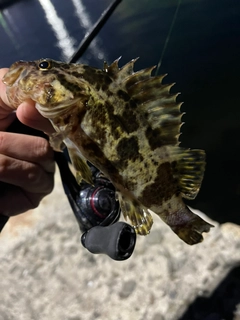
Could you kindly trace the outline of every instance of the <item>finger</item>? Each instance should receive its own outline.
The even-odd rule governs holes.
[[[46,197],[46,193],[41,194],[28,192],[16,186],[6,184],[2,184],[1,186],[0,205],[0,213],[7,216],[13,216],[18,214],[23,213],[31,209],[33,209],[37,207],[45,195]],[[5,189],[2,193],[2,185]]]
[[[30,127],[40,130],[49,134],[53,133],[55,131],[52,126],[49,120],[40,115],[40,114],[35,107],[35,104],[32,100],[32,104],[31,102],[25,102],[20,105],[17,110],[17,116],[20,121],[24,124]]]
[[[40,166],[44,171],[48,172],[53,173],[55,169],[54,158],[54,153],[48,141],[41,137],[32,136],[7,132],[0,132],[0,154],[13,158],[24,161],[34,163]]]
[[[53,173],[49,173],[42,169],[40,166],[33,163],[20,160],[9,157],[4,155],[0,155],[0,181],[13,185],[20,187],[25,190],[32,193],[50,193],[53,188]]]

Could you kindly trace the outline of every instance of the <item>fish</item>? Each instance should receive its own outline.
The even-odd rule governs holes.
[[[61,150],[63,145],[67,148],[72,164],[75,169],[75,177],[79,184],[83,180],[90,184],[94,184],[87,160],[103,173],[113,184],[116,190],[116,197],[119,202],[124,218],[132,224],[137,234],[146,235],[150,232],[153,222],[152,213],[158,215],[172,230],[180,239],[190,245],[203,241],[203,232],[209,232],[212,225],[193,213],[188,206],[184,203],[183,199],[193,200],[198,193],[202,182],[205,169],[205,150],[184,148],[180,146],[179,138],[182,121],[181,102],[177,102],[178,93],[172,94],[170,90],[174,84],[166,84],[162,82],[166,75],[152,75],[153,67],[146,68],[135,72],[134,67],[137,58],[132,60],[120,68],[118,59],[109,65],[105,61],[102,69],[95,68],[87,65],[61,62],[48,59],[42,59],[35,61],[17,61],[10,67],[3,80],[7,88],[7,95],[12,107],[16,109],[23,101],[33,100],[37,109],[42,116],[50,120],[56,132],[50,138],[50,143],[55,150]]]

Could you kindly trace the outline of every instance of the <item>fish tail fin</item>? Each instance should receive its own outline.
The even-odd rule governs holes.
[[[162,211],[159,215],[162,220],[178,235],[178,237],[188,244],[190,245],[197,244],[203,240],[202,232],[209,232],[212,225],[205,221],[200,217],[192,212],[179,198],[178,200],[178,204],[174,209],[166,210]]]
[[[121,194],[119,193],[118,192],[118,197],[120,204],[121,209],[125,219],[129,219],[137,234],[142,235],[146,235],[149,233],[153,223],[153,221],[151,213],[139,202],[135,199],[131,199],[127,198]]]

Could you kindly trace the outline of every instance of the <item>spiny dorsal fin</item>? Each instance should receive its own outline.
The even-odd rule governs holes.
[[[170,156],[174,159],[176,159],[176,161],[172,163],[174,174],[177,176],[179,189],[183,198],[191,200],[195,198],[198,193],[203,179],[203,175],[205,170],[205,151],[198,149],[187,149],[176,147],[170,147]]]
[[[182,103],[177,103],[176,100],[178,94],[171,94],[170,90],[174,84],[162,84],[162,80],[167,75],[153,76],[151,75],[152,71],[155,67],[144,69],[134,73],[133,68],[137,59],[134,59],[119,69],[118,65],[119,59],[117,59],[109,66],[105,65],[104,69],[114,80],[118,87],[126,91],[129,96],[137,105],[139,112],[145,116],[152,130],[149,134],[157,137],[156,142],[159,146],[168,145],[179,145],[178,138],[180,134],[180,128],[182,124],[181,118],[183,114],[180,109]]]
[[[137,58],[135,59],[133,59],[126,64],[121,68],[119,70],[118,76],[120,80],[125,80],[128,76],[133,74],[134,72],[134,70],[133,70],[135,62],[139,59]]]
[[[180,128],[182,124],[181,117],[182,119],[182,114],[180,110],[182,103],[177,103],[176,100],[178,94],[171,94],[170,91],[174,84],[162,84],[162,81],[166,75],[155,76],[151,76],[151,73],[154,67],[145,69],[133,74],[125,79],[125,88],[132,99],[137,102],[139,111],[145,115],[155,135],[159,137],[159,146],[168,145],[168,144],[177,145],[179,144],[178,140],[180,133]]]
[[[154,68],[155,70],[155,66],[140,70],[132,74],[132,75],[125,79],[125,83],[126,89],[130,88],[133,85],[141,81],[143,81],[149,78],[150,77],[153,70]]]
[[[109,66],[106,61],[104,63],[103,70],[111,76],[114,77],[112,76],[116,75],[119,71],[118,61],[122,58],[120,57],[117,59]]]
[[[138,58],[134,59],[133,59],[126,64],[121,68],[119,68],[118,63],[121,57],[120,57],[114,61],[109,67],[105,61],[104,64],[103,70],[109,74],[112,78],[116,79],[117,84],[118,83],[121,83],[126,80],[126,79],[128,76],[133,74],[134,72],[133,70],[135,62],[139,59]]]

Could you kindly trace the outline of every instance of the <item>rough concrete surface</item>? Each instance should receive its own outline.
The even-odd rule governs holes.
[[[62,189],[59,175],[57,173],[54,192],[43,200],[40,206],[33,211],[11,219],[0,236],[0,277],[1,281],[0,300],[0,320],[93,320],[97,319],[118,320],[172,320],[179,319],[196,297],[206,297],[210,295],[230,270],[240,265],[240,227],[230,223],[220,225],[207,219],[216,226],[209,234],[205,234],[205,240],[200,244],[190,247],[180,240],[171,231],[160,219],[156,217],[151,233],[146,237],[139,237],[134,253],[129,260],[121,262],[114,261],[103,255],[93,255],[81,246],[79,229]],[[236,320],[240,318],[240,307],[236,306],[234,313]]]

